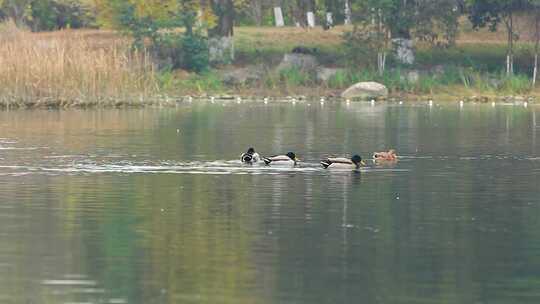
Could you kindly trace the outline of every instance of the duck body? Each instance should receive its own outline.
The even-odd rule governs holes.
[[[395,152],[396,151],[392,149],[387,152],[375,152],[373,155],[373,159],[376,161],[393,161],[397,160],[397,156]]]
[[[263,159],[264,163],[267,165],[290,166],[294,166],[296,165],[298,160],[297,161],[296,155],[292,152],[290,152],[285,155],[280,155],[264,158]]]
[[[361,165],[365,165],[365,164],[362,160],[362,158],[358,155],[356,155],[351,158],[347,158],[343,157],[339,158],[328,158],[321,161],[321,165],[326,169],[346,169],[355,170],[359,169]]]
[[[259,154],[255,152],[254,148],[249,148],[247,152],[243,153],[241,156],[241,162],[247,164],[251,164],[259,162],[261,158],[260,158]]]

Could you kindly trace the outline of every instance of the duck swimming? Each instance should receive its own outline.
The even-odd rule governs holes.
[[[394,149],[391,149],[387,152],[375,152],[373,155],[373,159],[377,161],[394,161],[398,158]]]
[[[326,169],[359,169],[361,164],[363,166],[367,165],[365,163],[359,155],[355,155],[351,158],[328,158],[321,161],[321,165]]]
[[[263,158],[263,162],[264,161],[266,165],[283,165],[294,166],[297,164],[298,160],[296,157],[295,153],[291,152],[289,152],[285,155],[279,155],[266,158]]]
[[[251,147],[247,150],[248,151],[241,155],[241,161],[242,163],[251,164],[259,162],[260,158],[259,154],[255,152],[255,149]]]

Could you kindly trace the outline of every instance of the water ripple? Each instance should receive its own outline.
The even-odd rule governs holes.
[[[270,175],[288,173],[306,173],[347,172],[352,172],[355,170],[325,170],[316,163],[304,163],[295,167],[283,167],[259,165],[244,165],[238,161],[220,161],[198,162],[178,162],[178,163],[167,161],[155,164],[138,164],[134,162],[125,160],[112,163],[99,163],[91,161],[55,166],[34,166],[8,165],[0,166],[0,169],[6,169],[12,171],[4,172],[0,172],[0,176],[4,175],[11,176],[22,176],[30,174],[43,174],[51,173],[66,174],[111,173],[138,174],[200,174],[205,175],[256,174],[265,174]],[[405,169],[383,168],[362,168],[360,172],[402,172],[409,171]]]

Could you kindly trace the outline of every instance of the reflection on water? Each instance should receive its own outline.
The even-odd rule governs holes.
[[[540,299],[540,207],[539,194],[540,160],[537,130],[538,107],[471,105],[418,105],[324,104],[209,103],[180,105],[172,109],[40,111],[0,112],[0,303],[537,303]],[[321,170],[317,161],[326,156],[359,153],[364,156],[393,147],[402,155],[398,163],[371,165],[359,172]],[[249,145],[266,155],[295,151],[303,161],[297,169],[242,165],[237,158]]]

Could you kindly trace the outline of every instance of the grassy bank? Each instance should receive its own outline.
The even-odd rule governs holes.
[[[525,43],[519,44],[517,50],[516,76],[506,77],[500,72],[505,56],[505,46],[497,33],[464,31],[457,45],[451,48],[434,48],[419,44],[417,50],[417,64],[412,67],[398,67],[392,61],[384,75],[379,75],[372,70],[370,61],[351,64],[343,52],[341,36],[348,28],[340,27],[327,31],[318,28],[309,30],[297,28],[259,28],[241,27],[236,30],[236,60],[233,67],[253,65],[263,66],[265,70],[262,78],[248,85],[228,86],[223,83],[220,75],[223,70],[232,67],[218,67],[209,72],[197,74],[179,70],[157,70],[148,54],[133,52],[127,39],[114,32],[92,30],[33,33],[19,30],[8,24],[3,24],[0,29],[0,105],[23,106],[67,106],[145,104],[164,101],[160,96],[211,95],[289,96],[294,95],[317,96],[336,96],[347,87],[359,81],[378,81],[388,86],[392,95],[410,99],[439,96],[449,99],[476,96],[496,97],[514,95],[540,97],[540,89],[531,87],[530,76],[532,72],[532,45]],[[317,49],[316,56],[320,65],[342,69],[326,81],[318,81],[315,76],[293,69],[277,73],[273,69],[285,54],[298,45]],[[413,80],[406,76],[411,70],[420,72]]]
[[[264,77],[258,82],[240,86],[228,87],[222,84],[219,77],[215,72],[198,75],[179,73],[175,75],[166,75],[167,83],[181,92],[198,95],[205,94],[225,93],[232,94],[281,96],[294,95],[316,96],[321,95],[337,95],[351,85],[359,81],[377,81],[386,85],[393,96],[412,99],[433,96],[465,99],[469,97],[480,96],[497,99],[511,95],[540,97],[540,89],[532,87],[531,81],[533,57],[533,44],[525,42],[518,43],[516,49],[515,76],[508,77],[502,72],[506,54],[504,32],[472,31],[468,25],[464,25],[460,37],[455,46],[448,48],[439,48],[421,43],[417,45],[417,60],[414,66],[400,67],[391,60],[384,75],[378,75],[367,58],[364,62],[354,63],[349,62],[342,46],[342,35],[351,28],[337,27],[329,31],[324,31],[318,28],[309,30],[298,28],[238,28],[236,32],[236,59],[235,66],[264,65],[267,70]],[[326,81],[320,82],[312,75],[296,70],[290,70],[279,73],[272,72],[272,67],[277,66],[285,54],[297,46],[303,46],[317,49],[315,55],[321,65],[345,69]],[[419,71],[417,79],[408,79],[407,74],[411,71]]]
[[[8,23],[0,26],[0,103],[13,106],[68,105],[79,105],[131,103],[141,99],[147,100],[159,93],[159,86],[156,76],[156,72],[148,55],[129,51],[129,42],[117,36],[99,35],[95,36],[82,32],[62,32],[42,34],[36,34],[20,30]]]

